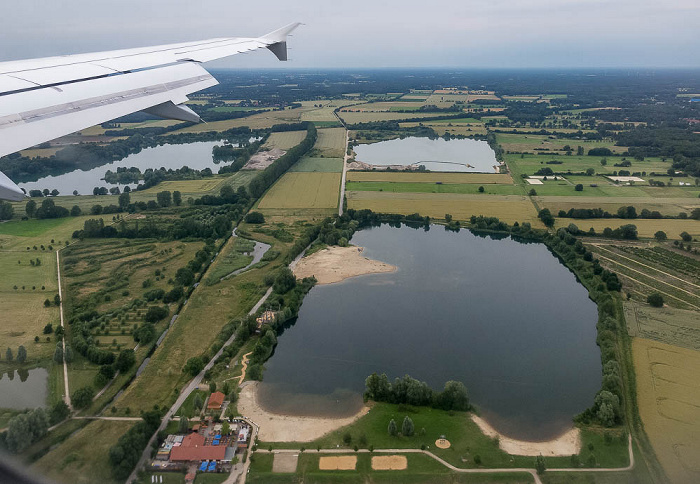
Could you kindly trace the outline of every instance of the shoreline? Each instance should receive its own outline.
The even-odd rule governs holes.
[[[574,427],[563,434],[556,438],[545,441],[525,441],[512,438],[503,435],[493,428],[486,420],[472,413],[471,418],[472,420],[486,436],[499,439],[499,448],[509,454],[521,456],[534,456],[541,455],[547,457],[565,456],[565,457],[580,453],[581,445],[580,429]]]
[[[364,248],[350,245],[346,247],[332,246],[317,252],[300,260],[293,271],[297,279],[312,276],[316,278],[319,285],[336,283],[352,277],[369,274],[396,272],[398,267],[362,256]]]
[[[257,401],[258,382],[249,381],[242,385],[237,406],[240,414],[253,421],[259,428],[259,440],[266,442],[309,442],[317,439],[330,432],[354,422],[369,412],[370,406],[364,405],[358,412],[351,416],[338,418],[324,417],[296,416],[273,413],[265,410]]]

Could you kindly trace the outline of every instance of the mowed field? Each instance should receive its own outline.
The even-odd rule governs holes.
[[[61,483],[70,484],[85,484],[99,482],[108,484],[120,482],[112,477],[109,461],[109,449],[136,422],[126,421],[115,421],[97,420],[89,424],[68,439],[61,445],[51,450],[31,467],[42,475]]]
[[[370,209],[376,212],[406,214],[418,213],[424,216],[441,219],[449,212],[456,220],[467,220],[473,215],[480,215],[497,217],[501,220],[511,224],[515,222],[529,222],[535,227],[543,227],[537,218],[537,213],[534,207],[527,197],[514,195],[490,196],[482,194],[478,195],[447,193],[436,194],[432,193],[394,193],[370,191],[347,191],[348,208],[359,209]]]
[[[325,157],[338,157],[342,158],[344,156],[346,141],[346,130],[343,128],[327,128],[318,130],[318,138],[314,147],[314,149],[320,151]]]
[[[288,172],[314,172],[337,173],[341,173],[343,168],[343,158],[328,158],[308,157],[304,157],[295,164]]]
[[[466,184],[477,184],[481,185],[490,184],[514,184],[510,174],[463,173],[427,172],[423,173],[417,172],[398,172],[376,171],[369,172],[349,171],[347,174],[347,180],[355,182],[388,182],[421,183]]]
[[[700,381],[697,377],[700,372],[700,352],[642,338],[633,338],[632,345],[637,384],[637,398],[640,415],[644,423],[644,427],[656,454],[670,481],[674,483],[693,483],[700,482],[700,422]]]
[[[257,208],[264,209],[324,208],[332,208],[338,206],[341,173],[297,172],[291,172],[286,174],[272,186],[259,203]]]

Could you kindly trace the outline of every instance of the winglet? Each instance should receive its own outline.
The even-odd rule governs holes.
[[[277,58],[281,61],[287,61],[287,44],[286,42],[287,36],[301,24],[300,22],[295,22],[265,35],[259,38],[264,42],[268,43],[267,48],[276,55]]]

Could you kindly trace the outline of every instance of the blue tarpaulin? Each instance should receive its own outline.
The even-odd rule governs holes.
[[[199,469],[201,471],[206,471],[208,465],[208,461],[203,461],[200,466]]]

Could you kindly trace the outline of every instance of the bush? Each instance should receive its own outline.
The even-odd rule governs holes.
[[[155,306],[149,308],[144,317],[144,321],[152,323],[158,322],[169,315],[169,311],[167,307]]]
[[[88,407],[91,403],[95,393],[92,387],[87,386],[79,389],[74,392],[71,396],[71,401],[73,405],[76,409],[83,409]]]
[[[247,223],[256,224],[261,224],[265,222],[264,216],[263,214],[259,212],[254,211],[249,213],[248,213],[245,218],[245,222]]]
[[[647,298],[647,303],[651,305],[653,307],[663,307],[664,303],[664,301],[662,295],[656,292],[650,294]]]

